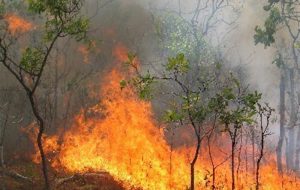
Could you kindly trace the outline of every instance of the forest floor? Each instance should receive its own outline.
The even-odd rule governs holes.
[[[94,173],[95,172],[80,174],[74,174],[58,173],[52,170],[48,172],[49,174],[52,189],[57,190],[125,190],[121,183],[114,180],[108,173],[104,172]],[[18,160],[16,163],[15,160],[13,165],[9,165],[4,169],[7,171],[20,174],[20,175],[28,177],[29,180],[14,177],[5,175],[4,177],[0,175],[0,190],[5,186],[6,190],[43,190],[43,179],[41,170],[39,164],[35,164],[31,162]]]

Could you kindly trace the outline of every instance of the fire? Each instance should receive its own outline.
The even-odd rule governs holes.
[[[121,62],[122,63],[127,61],[128,59],[128,54],[131,52],[127,49],[128,48],[121,43],[118,43],[114,49],[113,54],[113,55],[116,59],[117,62]],[[136,57],[133,61],[134,66],[138,67],[140,64],[138,59]]]
[[[138,188],[145,190],[164,190],[168,189],[177,190],[183,190],[189,188],[190,172],[190,161],[195,148],[191,147],[183,147],[173,150],[166,141],[164,136],[164,132],[157,127],[158,123],[154,119],[151,103],[139,99],[134,90],[129,87],[121,89],[119,82],[126,77],[121,70],[119,64],[110,72],[106,76],[102,83],[99,103],[87,110],[82,110],[76,117],[70,129],[63,135],[61,139],[56,136],[45,137],[44,141],[45,147],[45,153],[54,155],[50,161],[53,168],[57,170],[63,170],[67,172],[80,172],[99,171],[103,170],[108,172],[117,180],[123,182],[127,189]],[[267,190],[292,189],[300,189],[300,182],[296,177],[285,175],[281,175],[276,172],[275,162],[270,161],[261,168],[261,189]],[[196,189],[211,189],[212,181],[212,168],[208,158],[203,156],[198,161],[196,172]],[[229,160],[216,169],[216,189],[231,189],[230,165]],[[241,167],[239,176],[237,180],[237,189],[255,189],[255,180],[252,172]],[[116,62],[123,62],[127,60],[128,49],[123,44],[118,44],[112,54],[115,56]],[[214,161],[216,165],[222,162],[228,155],[223,155],[215,146],[212,150],[215,159]],[[205,147],[200,155],[208,155]],[[34,157],[38,162],[38,152]],[[221,143],[220,149],[227,145]],[[86,112],[92,113],[87,116]],[[60,145],[57,140],[62,142]],[[136,59],[136,63],[140,62]],[[230,152],[225,149],[225,152]]]
[[[123,78],[115,69],[106,80],[107,86],[102,90],[106,98],[103,103],[104,108],[98,112],[105,112],[104,119],[90,119],[86,121],[83,116],[85,114],[81,114],[76,118],[76,122],[70,131],[65,134],[63,141],[64,143],[60,150],[58,162],[53,167],[61,165],[67,170],[74,172],[85,172],[91,170],[103,170],[107,171],[117,179],[122,181],[130,186],[141,187],[148,189],[169,189],[170,183],[177,189],[185,189],[188,179],[188,166],[183,158],[178,155],[178,159],[173,161],[175,165],[183,169],[174,172],[172,181],[169,174],[170,164],[169,162],[170,150],[167,144],[163,138],[160,130],[155,127],[155,123],[152,118],[151,104],[138,100],[131,90],[127,90],[121,91],[119,87],[119,81]],[[175,182],[179,177],[182,181]],[[145,180],[146,178],[154,180]]]
[[[89,62],[89,51],[87,47],[83,45],[82,45],[80,46],[79,46],[77,50],[78,50],[78,51],[83,57],[83,62],[86,64],[90,63]]]
[[[58,140],[58,136],[48,136],[50,137],[44,136],[43,141],[45,145],[44,147],[44,151],[48,153],[49,156],[51,152],[53,155],[59,147]],[[31,123],[30,125],[25,128],[21,128],[21,130],[29,136],[31,141],[33,142],[36,142],[36,136],[37,138],[38,132],[38,128],[36,125],[36,123]],[[38,151],[32,155],[32,159],[34,161],[32,162],[39,163],[41,162],[41,158],[39,153]],[[34,147],[37,151],[38,149],[37,145],[38,144],[34,143]],[[47,158],[50,160],[51,160],[49,157]]]
[[[95,53],[99,53],[100,51],[100,49],[96,47],[96,43],[95,41],[91,41],[89,45],[80,45],[77,49],[78,52],[82,55],[83,59],[83,63],[85,64],[89,64],[90,62],[90,55],[92,50],[96,51],[95,52]]]
[[[8,30],[12,35],[16,35],[18,33],[24,33],[30,31],[33,27],[32,23],[29,22],[25,20],[14,14],[8,14],[4,16],[4,17],[8,24]]]

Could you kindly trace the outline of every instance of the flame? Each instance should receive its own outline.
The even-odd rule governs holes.
[[[100,49],[96,47],[96,42],[94,41],[90,41],[92,42],[88,45],[80,45],[77,49],[78,52],[82,55],[83,59],[83,63],[87,64],[90,63],[90,54],[91,52],[89,51],[94,50],[96,54],[97,53],[100,53]]]
[[[64,143],[60,150],[58,162],[53,167],[62,165],[66,170],[74,172],[83,172],[91,170],[104,170],[108,172],[117,179],[135,187],[142,187],[146,189],[169,189],[169,184],[173,184],[178,189],[185,189],[188,179],[188,165],[182,156],[178,155],[178,159],[173,162],[181,169],[173,173],[173,182],[169,174],[169,160],[170,150],[166,142],[162,137],[161,131],[155,127],[156,125],[152,117],[151,106],[148,102],[139,101],[131,90],[120,91],[119,82],[123,77],[115,70],[110,73],[106,81],[107,85],[103,90],[106,100],[102,103],[104,106],[103,110],[96,110],[99,112],[105,112],[105,119],[93,119],[85,120],[83,113],[76,117],[76,121],[71,130],[65,134],[63,141]],[[145,178],[154,179],[156,180],[145,180]],[[176,181],[179,177],[183,181]]]
[[[4,16],[4,19],[7,21],[8,25],[8,30],[12,35],[16,35],[18,33],[24,33],[30,31],[33,27],[32,23],[29,22],[21,18],[15,14],[8,14]]]
[[[50,154],[55,154],[56,152],[59,148],[58,140],[58,136],[54,135],[55,136],[43,136],[44,150],[46,153],[47,151],[49,161],[51,161]],[[25,128],[21,128],[21,132],[22,131],[29,136],[29,137],[32,142],[36,142],[36,138],[38,134],[38,127],[36,123],[31,123],[31,124]],[[41,162],[41,158],[39,152],[37,151],[32,155],[32,159],[34,163],[39,163]],[[37,143],[34,143],[34,146],[35,150],[39,150],[38,149]]]
[[[70,129],[61,138],[61,144],[58,143],[58,136],[44,137],[45,151],[47,155],[52,154],[51,161],[51,166],[57,170],[64,170],[67,172],[80,172],[98,171],[103,170],[108,172],[117,180],[123,182],[127,189],[140,188],[147,190],[164,190],[168,189],[177,190],[183,190],[189,188],[190,172],[190,161],[194,151],[194,147],[183,147],[175,149],[171,148],[165,139],[163,131],[157,127],[158,123],[154,120],[151,103],[140,100],[133,89],[129,87],[121,89],[119,83],[125,76],[118,65],[108,73],[102,83],[99,104],[92,107],[87,110],[83,110],[76,116]],[[300,189],[300,182],[295,176],[286,174],[282,175],[277,173],[275,162],[268,158],[269,162],[261,167],[261,189],[267,190],[294,189]],[[196,189],[211,189],[212,182],[211,165],[209,158],[202,156],[199,160],[195,170],[196,182]],[[230,164],[229,159],[216,169],[216,189],[222,189],[227,190],[231,189],[231,181]],[[252,170],[245,168],[245,166],[241,166],[239,176],[236,185],[237,189],[255,189],[255,179]],[[229,142],[225,135],[221,135],[215,143],[212,152],[215,164],[221,163],[228,155],[222,155],[229,151],[227,144],[222,141]],[[123,44],[117,44],[116,48],[112,52],[117,62],[123,62],[127,60],[128,49]],[[201,151],[201,155],[208,155],[205,142]],[[36,153],[34,157],[37,162],[40,159]],[[246,146],[240,151],[251,149]],[[139,64],[139,59],[134,61]],[[187,133],[183,137],[188,138]]]
[[[83,45],[80,45],[77,50],[78,50],[79,54],[80,52],[83,57],[83,63],[88,64],[90,62],[89,57],[89,51],[87,47]]]
[[[120,63],[124,63],[128,61],[128,55],[131,53],[125,45],[121,43],[118,43],[115,47],[112,54],[113,54],[113,55],[116,59],[116,61]],[[135,58],[131,64],[132,64],[132,66],[138,67],[140,64],[140,62],[138,58]]]

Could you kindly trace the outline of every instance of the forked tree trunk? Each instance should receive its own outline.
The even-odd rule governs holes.
[[[260,186],[259,180],[260,176],[260,164],[264,155],[264,151],[265,139],[268,134],[269,120],[270,117],[267,117],[266,121],[267,123],[264,129],[263,124],[263,114],[261,111],[260,116],[260,148],[259,155],[257,161],[256,166],[257,164],[256,171],[256,190],[259,190]]]

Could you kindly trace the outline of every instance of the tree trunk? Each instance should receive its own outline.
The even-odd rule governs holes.
[[[278,172],[282,173],[283,170],[282,165],[282,149],[284,140],[285,132],[284,123],[285,123],[284,119],[285,121],[285,80],[283,72],[281,75],[280,84],[280,121],[280,134],[278,144],[276,149],[277,159],[277,166]]]
[[[237,130],[238,130],[236,126],[234,126],[234,131],[232,135],[231,136],[232,143],[231,146],[232,144],[231,149],[231,170],[232,184],[232,188],[230,189],[235,190],[235,148],[236,144]]]
[[[191,164],[190,173],[191,177],[190,175],[191,179],[190,184],[191,187],[190,188],[191,190],[195,190],[195,181],[194,177],[195,177],[194,171],[195,169],[195,165],[197,161],[200,149],[200,146],[201,140],[199,131],[198,133],[196,127],[195,129],[197,140],[197,145],[193,160],[192,160]]]
[[[231,170],[232,186],[232,190],[236,189],[235,188],[235,160],[234,162],[235,154],[235,149],[234,151],[235,146],[235,142],[233,141],[232,140],[231,154],[232,154],[231,157],[232,157],[231,162]]]
[[[256,170],[256,190],[259,190],[260,185],[259,182],[260,168],[260,164],[264,154],[264,139],[266,135],[264,131],[266,130],[263,127],[263,117],[261,113],[260,115],[260,129],[261,135],[260,133],[261,137],[260,142],[261,147],[260,148],[259,157],[258,157],[256,165],[257,165]],[[266,127],[268,127],[267,125]]]
[[[300,126],[298,126],[297,131],[298,129],[297,134],[297,138],[296,142],[297,142],[296,146],[295,161],[295,170],[298,171],[299,171],[300,157]]]
[[[40,115],[34,99],[33,94],[29,92],[28,94],[27,92],[30,101],[33,112],[37,120],[38,126],[39,126],[39,130],[38,134],[37,139],[36,139],[40,154],[42,163],[42,170],[44,179],[45,187],[46,190],[49,190],[50,188],[48,176],[48,172],[46,158],[43,148],[42,139],[44,131],[44,121],[42,117]]]
[[[5,170],[4,159],[4,147],[1,143],[0,148],[0,160],[1,158],[0,163],[0,169],[1,167],[3,171]],[[1,188],[2,190],[6,190],[6,187],[4,179],[4,172],[0,172],[0,180]]]
[[[252,166],[253,170],[252,168],[253,174],[254,176],[255,174],[255,170],[256,166],[255,159],[255,133],[254,128],[251,132],[251,139],[252,143],[251,141],[252,145],[252,158],[251,156],[252,160]]]
[[[297,117],[297,115],[295,105],[295,93],[294,74],[294,69],[290,69],[289,71],[290,77],[290,89],[291,87],[290,96],[290,103],[291,109],[289,125],[288,132],[288,136],[287,159],[287,168],[292,170],[296,169],[294,168],[295,154],[295,128]]]
[[[294,127],[288,129],[288,138],[287,155],[287,169],[293,170],[295,169],[294,165],[295,151],[295,134],[294,134],[295,132]]]
[[[259,157],[257,161],[256,174],[256,190],[259,190],[259,184],[260,186],[259,182],[259,178],[260,172],[259,174],[260,168],[260,163],[263,156],[263,148],[262,146]]]

